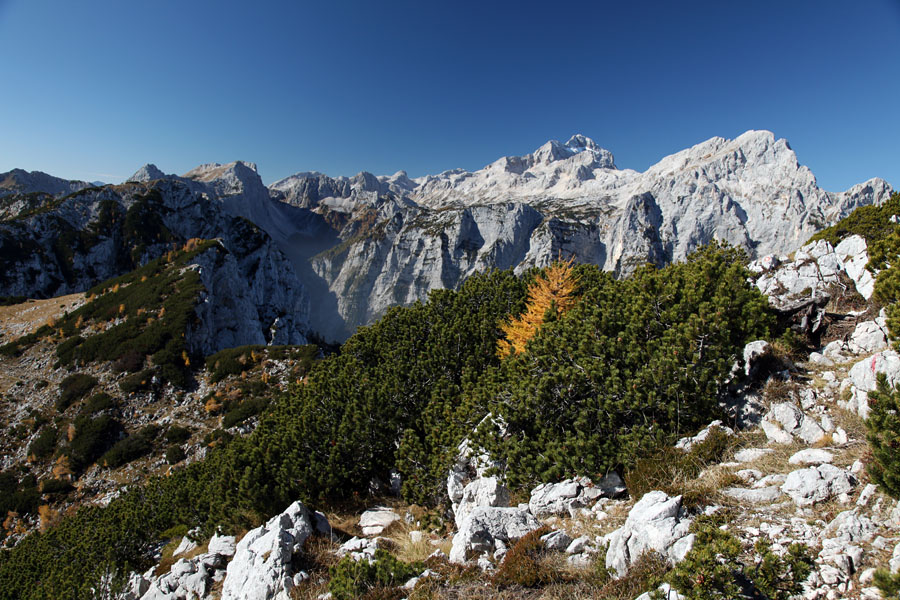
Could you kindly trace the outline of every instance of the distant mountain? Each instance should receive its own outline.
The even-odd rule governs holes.
[[[585,136],[576,135],[565,143],[550,141],[529,155],[502,158],[477,171],[455,170],[411,180],[404,171],[385,178],[363,173],[351,178],[330,178],[319,173],[299,173],[270,185],[274,196],[320,215],[338,236],[340,243],[307,259],[337,303],[341,321],[322,320],[324,330],[338,336],[374,319],[392,305],[415,302],[437,287],[455,288],[470,274],[488,268],[523,268],[545,265],[560,255],[595,264],[623,276],[643,261],[658,264],[681,260],[696,248],[716,238],[745,248],[752,257],[794,250],[813,233],[847,215],[857,206],[885,201],[893,190],[883,179],[873,179],[839,194],[821,190],[809,169],[800,165],[787,142],[766,131],[750,131],[734,140],[714,138],[661,160],[644,172],[616,169],[613,155]],[[309,236],[299,235],[281,244],[289,256],[306,256]]]
[[[5,173],[0,173],[0,197],[16,194],[44,193],[54,196],[60,196],[76,192],[94,185],[83,181],[71,181],[55,177],[39,171],[28,172],[21,169],[15,169]]]
[[[248,344],[303,344],[308,332],[308,297],[290,262],[266,233],[247,219],[240,209],[249,208],[247,215],[254,216],[257,204],[269,203],[268,192],[255,171],[240,163],[233,163],[203,177],[149,179],[100,188],[85,188],[59,199],[44,195],[35,203],[27,195],[10,195],[0,203],[0,296],[23,296],[43,298],[83,291],[101,281],[128,272],[195,239],[220,239],[223,252],[197,255],[192,267],[197,269],[204,290],[189,337],[192,352],[206,355],[224,348]],[[297,210],[284,205],[285,211]]]
[[[585,136],[576,135],[564,143],[552,140],[526,156],[504,157],[477,171],[452,170],[411,180],[404,171],[385,177],[364,172],[352,177],[333,177],[305,171],[264,187],[253,163],[205,164],[181,176],[165,174],[152,164],[142,167],[124,185],[99,188],[18,170],[4,176],[6,197],[0,198],[0,255],[5,270],[0,275],[0,296],[46,296],[81,290],[165,252],[169,235],[180,241],[193,237],[223,237],[229,250],[242,244],[235,219],[249,221],[263,231],[254,235],[254,266],[241,272],[252,279],[264,265],[266,283],[252,289],[261,324],[290,318],[294,332],[316,331],[328,340],[343,340],[359,326],[370,323],[392,306],[424,299],[432,288],[457,288],[469,275],[486,269],[543,266],[560,256],[598,265],[623,277],[645,261],[659,265],[684,259],[693,250],[715,239],[745,248],[751,257],[789,252],[860,205],[883,203],[893,192],[889,183],[875,178],[838,194],[821,190],[809,169],[800,165],[787,142],[766,131],[750,131],[731,141],[716,137],[665,158],[643,172],[616,168],[613,154]],[[277,280],[290,290],[289,298],[275,294]],[[104,207],[114,206],[116,220],[108,224]]]

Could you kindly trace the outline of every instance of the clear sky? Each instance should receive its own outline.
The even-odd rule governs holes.
[[[412,177],[459,167],[475,170],[503,155],[528,153],[546,141],[583,133],[614,153],[618,167],[642,170],[666,155],[716,135],[732,138],[749,129],[768,129],[787,140],[825,189],[839,191],[876,175],[900,188],[900,0],[803,0],[612,2],[379,1],[341,2],[194,0],[0,0],[0,172],[18,167],[72,178],[118,182],[149,161],[167,172],[182,173],[203,162],[255,161],[266,184],[297,171],[316,170],[333,175],[351,175],[363,170],[386,175],[405,168]]]

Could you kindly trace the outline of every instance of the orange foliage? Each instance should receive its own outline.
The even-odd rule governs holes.
[[[529,289],[525,312],[517,318],[500,326],[506,338],[498,340],[498,357],[503,358],[509,355],[524,351],[526,344],[537,332],[543,323],[548,311],[554,311],[557,318],[573,307],[577,299],[574,295],[578,281],[572,270],[574,258],[566,262],[556,261],[541,275],[537,277]]]
[[[40,520],[39,528],[41,532],[44,532],[58,521],[59,517],[59,513],[48,505],[42,505],[38,507],[38,512]]]

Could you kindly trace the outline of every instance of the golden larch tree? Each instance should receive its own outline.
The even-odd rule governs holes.
[[[549,310],[558,317],[564,314],[576,303],[575,293],[578,281],[573,271],[574,258],[567,261],[556,261],[535,279],[534,283],[529,287],[526,308],[522,315],[500,326],[505,338],[498,340],[498,354],[500,358],[523,351],[528,341],[533,337],[544,322]]]

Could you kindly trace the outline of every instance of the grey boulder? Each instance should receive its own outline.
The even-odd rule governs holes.
[[[608,536],[609,545],[606,557],[606,568],[615,570],[619,576],[624,575],[632,562],[645,552],[656,551],[674,563],[683,559],[692,546],[694,537],[689,531],[691,520],[682,514],[681,496],[670,497],[662,491],[647,492],[632,508],[623,526]]]

